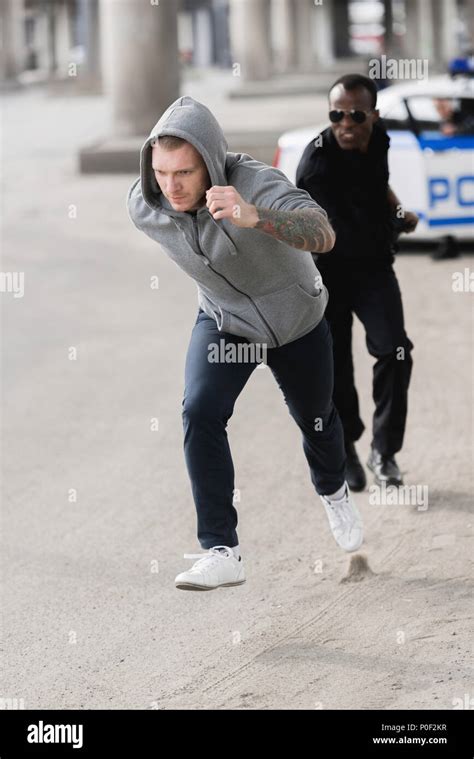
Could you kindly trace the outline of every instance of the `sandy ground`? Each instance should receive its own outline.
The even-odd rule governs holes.
[[[26,708],[243,709],[454,708],[474,697],[468,632],[472,629],[472,294],[452,291],[452,273],[472,266],[472,257],[437,263],[422,255],[400,256],[396,266],[404,297],[408,333],[415,344],[407,442],[399,458],[408,485],[428,486],[429,506],[370,504],[368,491],[355,497],[365,520],[366,538],[363,551],[374,574],[345,583],[350,558],[335,545],[321,505],[311,486],[298,431],[267,368],[256,371],[238,402],[229,430],[240,493],[240,540],[249,581],[242,587],[195,594],[175,591],[173,577],[187,565],[181,554],[197,550],[194,513],[182,452],[180,408],[185,351],[196,310],[195,286],[125,216],[125,192],[133,177],[78,177],[75,170],[76,147],[88,140],[103,113],[96,107],[89,125],[87,98],[68,104],[33,94],[7,98],[8,131],[3,146],[9,179],[3,193],[5,221],[3,271],[25,271],[25,297],[3,293],[3,595],[3,697],[23,699]],[[354,349],[363,416],[370,431],[371,406],[371,365],[360,326],[356,325]],[[366,458],[371,436],[366,432],[358,448]],[[159,290],[149,289],[152,275],[159,276]],[[158,431],[150,431],[150,418],[159,418]],[[67,358],[70,346],[77,348],[77,361]],[[71,203],[76,207],[77,218],[69,218]]]

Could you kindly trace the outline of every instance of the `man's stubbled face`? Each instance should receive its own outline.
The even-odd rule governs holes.
[[[362,86],[352,90],[345,90],[341,83],[329,92],[329,110],[338,110],[349,111],[353,110],[368,111],[365,122],[359,125],[353,121],[350,115],[346,114],[340,122],[331,124],[331,128],[340,148],[344,150],[358,150],[366,153],[375,121],[379,118],[379,111],[372,110],[372,98],[370,92]]]
[[[183,212],[196,210],[205,204],[205,192],[211,185],[206,165],[202,157],[196,149],[190,143],[185,143],[180,147],[173,150],[167,150],[157,144],[152,147],[152,165],[156,180],[162,193],[167,199],[174,210]]]

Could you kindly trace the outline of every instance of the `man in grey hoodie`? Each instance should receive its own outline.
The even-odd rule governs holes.
[[[348,552],[358,549],[362,541],[362,522],[344,481],[345,458],[342,426],[332,401],[333,370],[331,334],[323,314],[329,296],[312,260],[311,252],[324,253],[333,248],[335,237],[325,211],[303,190],[297,189],[281,172],[245,155],[228,152],[225,137],[216,119],[206,106],[189,97],[181,97],[164,112],[141,149],[139,178],[132,184],[127,197],[128,213],[136,226],[154,240],[197,283],[199,308],[187,355],[183,406],[184,450],[198,518],[198,540],[207,553],[185,555],[198,560],[189,571],[179,574],[175,582],[179,589],[202,590],[244,583],[245,575],[236,531],[237,514],[233,504],[234,474],[226,427],[237,398],[263,354],[284,395],[289,411],[302,431],[304,451],[309,465],[312,482],[324,505],[335,540]]]

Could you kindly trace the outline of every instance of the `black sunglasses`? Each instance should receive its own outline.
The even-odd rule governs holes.
[[[360,124],[364,123],[367,117],[367,114],[371,112],[373,109],[367,110],[369,111],[355,110],[346,111],[340,110],[331,110],[329,113],[329,118],[332,123],[339,123],[343,118],[345,114],[349,115],[355,123]]]

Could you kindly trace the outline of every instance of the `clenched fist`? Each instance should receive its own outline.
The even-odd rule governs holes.
[[[254,228],[258,221],[258,216],[255,205],[247,204],[233,186],[212,186],[206,193],[206,204],[211,214],[215,220],[224,219],[228,219],[236,226],[244,228]]]

